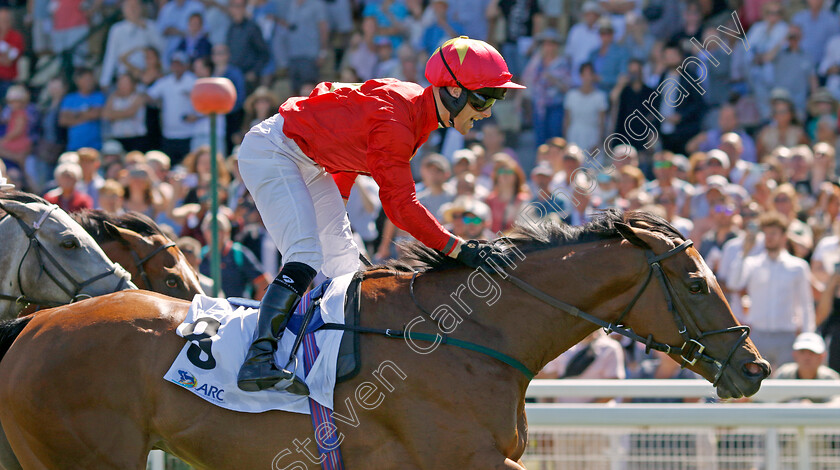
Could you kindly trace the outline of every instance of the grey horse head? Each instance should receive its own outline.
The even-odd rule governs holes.
[[[67,214],[59,208],[34,195],[12,191],[0,193],[0,211],[7,213],[0,221],[0,238],[3,248],[0,252],[0,318],[13,317],[28,303],[49,307],[73,302],[91,297],[126,289],[136,288],[130,281],[130,275],[120,266],[111,261],[87,232]]]

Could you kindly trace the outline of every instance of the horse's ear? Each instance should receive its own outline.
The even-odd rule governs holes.
[[[109,236],[115,240],[125,243],[126,241],[124,238],[120,228],[113,224],[107,221],[103,221],[103,225],[105,229]]]
[[[630,226],[624,223],[616,222],[614,226],[623,238],[629,242],[635,245],[646,249],[650,249],[650,246],[636,234],[635,230]]]
[[[28,213],[32,212],[32,209],[27,207],[26,204],[20,202],[8,200],[0,201],[0,211],[7,213],[11,216],[20,219],[24,218]]]

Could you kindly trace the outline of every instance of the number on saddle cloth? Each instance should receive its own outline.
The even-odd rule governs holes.
[[[183,337],[191,343],[187,353],[187,357],[193,365],[205,370],[210,370],[216,367],[216,361],[212,354],[212,338],[216,335],[220,325],[219,321],[211,317],[201,317],[193,323],[187,325],[183,332]],[[201,359],[202,352],[206,355],[207,359]],[[198,333],[194,332],[197,330],[201,331]],[[201,328],[197,327],[204,326]]]

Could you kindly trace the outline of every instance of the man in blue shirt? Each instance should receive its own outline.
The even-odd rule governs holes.
[[[60,126],[67,128],[68,136],[67,150],[74,151],[85,146],[99,150],[102,144],[100,121],[102,109],[106,101],[105,95],[95,89],[96,83],[94,75],[91,69],[79,66],[74,73],[74,81],[77,91],[64,97],[60,106],[59,121]]]
[[[219,241],[221,257],[222,278],[220,286],[225,295],[235,297],[245,297],[261,299],[271,279],[263,270],[253,252],[246,247],[231,240],[231,223],[225,215],[218,214]],[[209,250],[204,251],[199,268],[199,272],[210,277],[211,273]],[[209,245],[211,238],[209,214],[202,223],[202,231]]]

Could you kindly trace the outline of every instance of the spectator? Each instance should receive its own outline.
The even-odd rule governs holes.
[[[156,24],[159,31],[165,40],[164,58],[164,62],[170,60],[172,55],[175,51],[180,43],[188,34],[189,22],[191,16],[195,13],[202,15],[204,9],[202,4],[196,0],[170,0],[162,5],[159,11]]]
[[[373,72],[375,77],[394,77],[399,66],[399,62],[394,55],[391,41],[385,37],[378,37],[375,41],[375,49],[377,57],[377,63]]]
[[[143,163],[129,166],[126,172],[124,185],[126,189],[124,205],[125,209],[129,211],[140,212],[154,220],[156,219],[159,212],[165,210],[164,202],[155,186],[155,179],[151,168],[147,164]]]
[[[460,196],[451,202],[444,205],[441,209],[443,216],[443,222],[451,228],[453,234],[464,239],[483,239],[487,240],[495,238],[495,235],[488,230],[491,224],[490,217],[490,210],[488,206],[472,197],[468,196]]]
[[[35,192],[42,192],[47,182],[51,177],[53,168],[59,156],[66,146],[66,130],[59,125],[60,107],[68,87],[62,78],[57,77],[50,80],[42,93],[42,98],[39,104],[39,118],[38,127],[41,131],[39,138],[35,144],[34,153],[36,158],[31,160],[35,167],[29,171],[35,184]]]
[[[77,67],[74,73],[74,81],[78,91],[69,94],[64,97],[60,108],[59,125],[67,128],[68,135],[67,150],[75,151],[83,147],[89,147],[99,150],[102,144],[100,119],[106,99],[103,93],[96,90],[96,83],[92,70],[84,67]]]
[[[744,245],[751,246],[751,250],[745,253],[748,257],[761,254],[764,250],[764,234],[759,230],[758,218],[762,210],[756,202],[750,201],[740,207],[741,226],[737,236],[723,244],[720,259],[715,263],[709,263],[715,274],[733,313],[740,323],[744,323],[744,312],[741,302],[741,293],[731,290],[728,286],[733,267],[733,263],[742,252]]]
[[[101,157],[98,150],[90,148],[82,148],[77,151],[79,158],[79,163],[82,173],[82,177],[77,184],[77,188],[80,192],[90,196],[93,208],[100,208],[99,197],[99,193],[105,181],[99,173],[101,162]]]
[[[140,0],[123,0],[121,7],[124,19],[113,25],[108,33],[99,81],[100,87],[105,90],[111,87],[114,77],[130,72],[129,65],[140,71],[148,70],[153,64],[146,62],[145,48],[154,48],[158,53],[164,49],[164,41],[154,22],[144,17]],[[141,76],[135,76],[135,80],[140,80]]]
[[[823,57],[826,50],[826,45],[834,35],[840,34],[840,19],[833,13],[824,8],[824,0],[807,0],[807,8],[800,11],[793,16],[791,23],[799,27],[802,34],[802,48],[808,56],[812,64],[819,64]]]
[[[33,52],[37,58],[51,55],[53,53],[52,44],[52,13],[50,10],[51,1],[47,0],[34,0],[27,3],[27,14],[29,17],[27,23],[30,21],[31,30],[30,30]]]
[[[564,96],[571,83],[571,71],[568,59],[560,54],[560,37],[553,29],[547,29],[538,36],[539,50],[530,60],[523,73],[523,82],[526,86],[531,98],[533,106],[533,123],[536,141],[536,145],[540,145],[552,137],[561,136],[563,131],[564,109]]]
[[[17,84],[7,89],[5,95],[7,106],[3,114],[3,121],[5,125],[5,131],[0,140],[0,156],[7,164],[12,163],[21,169],[25,169],[25,162],[33,146],[29,134],[29,129],[32,124],[26,109],[29,104],[29,94],[25,87]]]
[[[394,50],[400,46],[407,31],[407,26],[406,21],[410,14],[403,2],[395,0],[382,0],[382,2],[367,2],[365,6],[362,14],[366,22],[368,17],[373,20],[374,29],[376,36],[386,36],[391,40]]]
[[[684,153],[686,141],[700,132],[705,110],[705,103],[699,93],[688,92],[692,87],[684,76],[676,71],[682,64],[684,56],[679,47],[667,44],[663,51],[663,61],[665,69],[659,80],[659,89],[673,89],[677,85],[688,93],[678,104],[662,98],[664,92],[656,97],[654,107],[660,112],[660,119],[664,118],[660,126],[660,134],[663,148],[676,153]],[[684,73],[691,74],[687,69]]]
[[[821,380],[840,380],[840,373],[824,365],[827,354],[825,342],[818,334],[805,332],[798,335],[792,346],[793,362],[786,363],[777,368],[772,377],[776,379]],[[801,397],[790,401],[809,403],[826,403],[833,400],[829,398]]]
[[[201,260],[202,245],[199,241],[191,237],[185,236],[177,239],[176,243],[177,247],[181,250],[188,262],[194,269],[198,277],[201,288],[208,294],[214,292],[214,280],[208,276],[203,274],[199,271]],[[222,297],[227,296],[223,291],[218,294]]]
[[[555,173],[547,163],[542,163],[534,167],[531,173],[531,178],[533,185],[533,197],[527,205],[528,211],[526,220],[533,221],[547,217],[552,216],[559,220],[561,220],[567,216],[570,208],[569,204],[566,200],[556,197],[550,188],[553,177]]]
[[[241,141],[242,136],[255,125],[261,122],[276,113],[280,104],[274,93],[268,87],[260,86],[245,100],[244,109],[245,114],[244,123],[238,136],[237,140]]]
[[[829,344],[828,361],[828,366],[837,372],[840,367],[840,270],[838,266],[840,262],[840,246],[838,246],[838,237],[835,235],[824,238],[818,245],[811,262],[814,275],[820,283],[822,288],[816,310],[816,324],[820,326],[821,332],[826,338]]]
[[[802,30],[798,25],[791,25],[788,29],[786,45],[780,49],[771,62],[774,69],[773,85],[787,91],[796,109],[798,116],[804,116],[809,89],[814,91],[818,86],[817,78],[814,72],[815,65],[801,46]]]
[[[598,76],[599,80],[599,86],[603,91],[608,92],[612,90],[615,86],[621,73],[627,69],[627,64],[630,58],[629,53],[620,45],[615,43],[614,39],[615,35],[615,30],[612,24],[608,19],[605,18],[599,21],[598,29],[600,37],[600,44],[599,48],[592,52],[589,58],[589,62],[593,64],[594,70]]]
[[[82,171],[78,163],[67,162],[59,164],[55,169],[54,176],[58,187],[48,192],[44,195],[44,199],[53,204],[57,205],[66,212],[76,212],[85,209],[93,209],[93,204],[91,198],[86,194],[79,192],[76,188],[77,184],[82,178]]]
[[[783,8],[781,3],[775,0],[762,4],[763,19],[752,26],[747,34],[747,41],[752,45],[747,52],[747,58],[749,62],[748,80],[756,101],[762,119],[768,119],[771,114],[768,98],[772,87],[774,70],[772,64],[776,54],[783,47],[787,35],[788,25],[783,19]]]
[[[512,228],[524,206],[530,199],[523,171],[511,157],[505,157],[500,160],[500,164],[495,170],[493,176],[493,187],[492,191],[485,201],[490,208],[491,214],[491,231],[495,233],[504,232]]]
[[[226,43],[229,51],[236,51],[235,55],[230,57],[230,63],[242,71],[249,90],[256,85],[259,73],[263,70],[269,59],[270,51],[258,26],[251,20],[246,17],[246,0],[230,0],[228,11],[232,20],[226,36]],[[301,24],[300,27],[305,28],[307,24]]]
[[[292,0],[289,4],[289,9],[286,14],[286,21],[288,25],[289,74],[291,81],[292,90],[299,90],[304,83],[319,83],[319,68],[328,57],[329,35],[326,6],[321,0]],[[242,66],[247,75],[247,67]],[[236,49],[231,45],[232,51]]]
[[[371,254],[376,252],[375,242],[379,237],[379,232],[376,225],[376,221],[381,210],[381,202],[378,196],[379,187],[371,177],[362,175],[356,179],[346,206],[351,227],[360,237],[367,253]]]
[[[692,221],[680,216],[678,210],[678,193],[675,187],[666,187],[661,189],[654,202],[662,207],[665,212],[664,218],[676,228],[683,237],[687,239],[694,232],[694,225]]]
[[[186,33],[180,41],[175,50],[185,52],[190,62],[200,58],[210,58],[212,46],[207,35],[204,31],[204,27],[202,14],[198,12],[194,12],[189,16],[188,25]]]
[[[49,8],[52,12],[52,31],[51,35],[52,51],[56,53],[62,53],[69,50],[73,65],[79,66],[86,61],[88,53],[88,45],[86,39],[90,29],[85,9],[82,0],[53,0]]]
[[[743,141],[740,135],[734,132],[724,134],[721,138],[718,149],[725,154],[729,162],[729,172],[727,176],[730,181],[742,187],[749,192],[753,192],[756,185],[761,177],[761,167],[753,162],[746,161],[742,158],[744,154],[744,150]]]
[[[757,139],[757,150],[760,159],[778,146],[791,147],[798,144],[808,144],[808,138],[804,130],[799,124],[795,111],[794,105],[786,91],[780,90],[774,90],[772,105],[773,116],[772,121],[759,132]]]
[[[789,224],[787,217],[775,211],[760,216],[759,226],[764,235],[765,251],[757,256],[744,257],[753,247],[746,242],[733,263],[728,282],[729,289],[736,292],[744,290],[749,298],[749,308],[745,307],[744,319],[751,328],[750,338],[774,368],[792,360],[792,345],[797,334],[804,332],[813,332],[815,327],[814,304],[810,283],[810,269],[805,261],[793,256],[785,249]]]
[[[624,350],[619,342],[607,336],[602,330],[599,329],[589,335],[582,341],[573,346],[545,366],[535,378],[544,379],[624,379],[626,374],[624,366]],[[610,401],[610,398],[591,399],[581,398],[565,398],[557,401],[573,403],[590,402],[603,402]]]
[[[818,67],[817,72],[827,88],[835,99],[840,100],[840,34],[836,34],[828,42],[825,47],[825,52],[823,57],[818,63]]]
[[[698,134],[690,139],[686,146],[686,151],[692,153],[697,151],[706,152],[715,148],[720,148],[722,136],[728,133],[735,133],[740,137],[742,149],[742,154],[738,157],[749,162],[757,162],[756,147],[753,139],[740,125],[738,119],[737,110],[734,105],[724,104],[718,109],[717,116],[717,126]]]
[[[443,217],[439,209],[445,204],[451,202],[454,198],[454,191],[446,187],[445,184],[451,175],[451,166],[448,160],[442,155],[435,153],[430,153],[424,157],[421,167],[421,174],[422,184],[417,184],[417,200],[436,218],[439,220]]]
[[[0,96],[4,96],[8,88],[15,82],[18,77],[18,60],[24,52],[24,39],[20,32],[13,28],[12,19],[12,11],[8,8],[2,7],[0,10]]]
[[[619,173],[618,183],[619,197],[627,200],[633,192],[640,190],[645,183],[645,178],[643,173],[636,166],[622,166],[618,171]]]
[[[694,188],[688,183],[676,177],[677,169],[674,162],[675,156],[672,152],[666,150],[654,153],[653,170],[655,179],[644,186],[644,191],[655,197],[667,188],[673,188],[676,196],[676,201],[677,207],[683,208],[694,193]]]
[[[230,64],[230,51],[227,45],[223,43],[213,46],[211,57],[215,76],[227,78],[232,82],[236,90],[236,100],[233,109],[229,113],[225,115],[225,128],[226,132],[225,137],[227,144],[232,148],[232,137],[236,130],[242,128],[244,114],[243,107],[246,97],[246,87],[244,75],[238,67]]]
[[[817,142],[824,139],[817,138],[817,131],[818,123],[823,117],[827,117],[833,128],[838,121],[838,112],[837,114],[838,103],[827,88],[817,88],[808,96],[807,115],[811,117],[806,124],[806,132],[809,138],[813,142]],[[836,141],[830,140],[833,145]]]
[[[643,148],[648,142],[644,140],[647,136],[633,135],[626,125],[632,114],[642,114],[649,122],[653,122],[654,116],[644,108],[644,103],[655,92],[643,82],[643,61],[632,58],[628,63],[626,73],[619,76],[617,83],[610,93],[610,98],[615,115],[615,126],[614,133],[624,136],[627,142],[636,147]]]
[[[125,192],[125,188],[117,181],[112,179],[104,180],[104,181],[98,192],[99,208],[112,215],[122,215],[125,211],[123,207]]]
[[[647,23],[643,16],[632,12],[626,15],[626,30],[619,43],[630,55],[630,59],[634,59],[644,63],[649,60],[656,40],[654,36],[649,32]]]
[[[259,301],[271,280],[269,275],[263,271],[253,252],[238,243],[231,240],[231,224],[229,218],[220,213],[217,217],[219,227],[218,234],[219,247],[221,254],[221,288],[227,296],[240,297],[251,297]],[[210,275],[210,261],[207,247],[202,253],[199,271],[206,276]],[[200,225],[206,240],[211,240],[210,223],[212,218],[207,215]]]
[[[160,150],[167,154],[177,166],[190,150],[190,144],[195,131],[194,123],[198,118],[193,110],[190,98],[190,93],[195,82],[195,75],[187,69],[187,56],[181,52],[175,52],[172,57],[170,74],[156,81],[146,92],[149,98],[156,101],[161,107],[162,140]]]
[[[579,86],[580,82],[579,71],[581,66],[588,61],[591,54],[599,48],[601,44],[598,22],[601,12],[597,2],[593,0],[587,0],[582,6],[582,20],[574,24],[569,30],[566,40],[565,54],[571,58],[572,83]]]
[[[478,39],[483,41],[487,41],[490,35],[489,22],[486,17],[485,13],[493,0],[458,0],[449,2],[449,17],[452,22],[462,26],[460,33],[474,39]]]
[[[789,229],[787,233],[787,237],[793,249],[794,254],[803,258],[813,250],[813,233],[810,227],[796,217],[800,209],[800,197],[794,188],[790,183],[784,183],[772,191],[771,198],[772,209],[782,214],[787,218],[789,225]]]
[[[712,214],[711,216],[713,224],[712,228],[703,234],[697,247],[700,254],[710,266],[717,266],[722,255],[722,248],[724,244],[738,235],[738,230],[735,224],[735,218],[737,215],[737,207],[731,199],[724,199],[720,204],[716,204],[712,209]]]
[[[492,22],[503,16],[505,26],[504,33],[504,39],[501,45],[500,51],[504,56],[510,71],[515,76],[519,76],[524,68],[527,58],[526,51],[530,47],[533,37],[543,29],[543,17],[538,0],[499,0],[490,3],[488,14]]]
[[[423,48],[427,55],[430,55],[445,42],[451,38],[457,37],[464,32],[464,28],[461,23],[452,20],[449,14],[449,0],[432,0],[431,5],[433,16],[433,22],[427,25],[423,33]]]
[[[119,141],[124,148],[130,150],[139,150],[144,151],[149,150],[147,136],[146,117],[146,102],[142,94],[137,91],[135,82],[131,75],[126,73],[119,76],[115,90],[108,98],[102,113],[103,120],[109,123],[111,137]]]
[[[564,120],[564,135],[568,141],[575,144],[585,151],[590,152],[603,143],[603,132],[606,114],[608,108],[607,95],[595,86],[596,75],[592,63],[584,63],[580,68],[581,86],[568,92],[564,104],[565,111]]]

